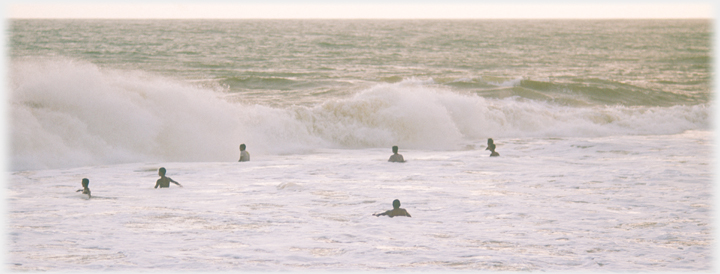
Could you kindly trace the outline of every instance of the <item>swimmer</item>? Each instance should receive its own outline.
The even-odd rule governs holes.
[[[87,194],[89,199],[90,197],[91,199],[91,192],[89,188],[89,181],[87,178],[83,178],[81,183],[83,187],[84,188],[76,191],[77,192],[82,192],[82,194]]]
[[[158,175],[162,177],[161,178],[157,180],[156,184],[154,188],[159,188],[157,187],[164,188],[169,188],[169,183],[171,182],[181,187],[183,186],[179,184],[179,183],[173,180],[169,177],[165,177],[166,171],[167,170],[163,167],[162,166],[159,170]]]
[[[250,158],[249,152],[246,151],[246,146],[245,144],[241,144],[240,147],[240,158],[238,162],[250,161]]]
[[[389,162],[406,162],[401,154],[398,154],[398,146],[393,146],[392,148],[393,156],[392,154],[388,161]]]
[[[487,145],[488,143],[488,148],[487,146],[486,150],[490,150],[491,152],[490,156],[492,157],[499,156],[499,153],[495,151],[496,146],[492,138],[488,138]]]
[[[399,216],[404,216],[411,217],[411,216],[405,209],[401,208],[400,207],[400,201],[396,198],[393,202],[393,209],[391,210],[386,211],[382,213],[377,214],[373,214],[373,216],[381,216],[386,215],[392,218],[392,217]]]

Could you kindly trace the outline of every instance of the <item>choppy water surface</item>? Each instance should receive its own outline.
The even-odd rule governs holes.
[[[7,189],[9,230],[8,268],[15,270],[85,271],[346,270],[398,271],[457,270],[571,271],[690,271],[711,270],[713,133],[709,124],[713,106],[710,85],[711,28],[709,20],[58,20],[12,20],[9,34],[11,167]],[[392,199],[400,199],[413,218],[376,218],[370,214],[390,209]],[[152,189],[161,165],[185,188]],[[86,200],[77,192],[82,178],[89,178],[95,199]],[[392,145],[398,145],[408,163],[386,163]],[[252,161],[237,164],[239,143],[247,144]],[[494,138],[500,157],[488,157],[486,138]]]
[[[308,155],[269,156],[243,163],[145,163],[12,173],[9,186],[10,258],[12,270],[264,270],[373,270],[416,271],[427,270],[602,271],[661,271],[710,270],[712,263],[711,180],[708,132],[692,132],[671,136],[546,139],[511,139],[499,144],[501,157],[491,158],[479,150],[444,152],[421,150],[401,151],[408,163],[387,163],[390,150],[324,150]],[[168,169],[168,175],[185,187],[153,190],[159,164]],[[392,200],[397,198],[413,217],[374,217],[370,214],[390,209]],[[96,197],[88,201],[75,192],[83,177],[91,178],[90,187]]]
[[[60,56],[83,60],[106,67],[140,70],[192,81],[210,81],[229,93],[240,93],[238,100],[284,106],[295,104],[315,104],[338,96],[343,97],[381,82],[395,82],[411,78],[428,79],[459,92],[491,97],[551,92],[555,95],[564,92],[595,103],[654,105],[691,104],[704,103],[708,101],[710,73],[710,20],[373,20],[50,20],[13,20],[11,24],[11,53],[13,58],[29,56]],[[498,91],[498,84],[518,79],[533,80]],[[624,98],[638,94],[647,95],[647,99],[636,101]]]

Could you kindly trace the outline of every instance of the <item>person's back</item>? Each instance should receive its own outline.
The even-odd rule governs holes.
[[[170,183],[170,178],[166,177],[162,177],[156,181],[156,189],[157,187],[164,188],[168,188]]]
[[[397,145],[392,147],[393,155],[391,155],[388,161],[389,162],[406,162],[401,154],[398,154],[398,149]]]
[[[400,154],[394,154],[392,155],[391,155],[388,161],[391,162],[405,162],[403,156]]]
[[[250,159],[250,157],[249,152],[245,151],[241,151],[241,153],[240,157],[239,162],[249,161]]]
[[[405,209],[401,208],[396,208],[398,209],[393,209],[385,212],[387,216],[391,217],[400,216],[404,216],[411,217],[410,215]]]

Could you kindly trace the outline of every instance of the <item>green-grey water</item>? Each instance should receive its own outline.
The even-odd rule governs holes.
[[[100,66],[150,72],[189,81],[199,81],[225,92],[235,93],[245,101],[284,106],[291,104],[316,104],[332,98],[343,97],[381,82],[398,82],[404,79],[432,79],[435,83],[463,93],[473,93],[486,97],[520,96],[535,99],[578,100],[592,104],[651,105],[704,104],[709,101],[711,72],[711,25],[709,20],[208,20],[12,20],[10,42],[12,58],[60,56],[89,62]],[[525,80],[511,87],[499,88],[497,84],[518,79]]]

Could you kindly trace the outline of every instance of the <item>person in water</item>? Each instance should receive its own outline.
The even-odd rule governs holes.
[[[157,187],[164,188],[169,188],[169,183],[171,182],[181,187],[183,186],[179,184],[179,183],[173,180],[169,177],[165,177],[166,171],[167,170],[163,167],[162,166],[159,170],[158,175],[162,177],[161,178],[157,180],[156,184],[154,188],[159,188]]]
[[[393,208],[392,210],[388,210],[382,213],[373,214],[373,216],[381,216],[386,215],[392,218],[392,217],[399,216],[404,216],[411,217],[411,216],[405,209],[401,208],[400,207],[400,201],[396,198],[393,202]]]
[[[77,192],[82,192],[82,194],[87,194],[89,199],[90,197],[91,199],[91,192],[89,188],[89,179],[85,178],[83,178],[81,183],[83,187],[84,188],[76,191]]]
[[[239,148],[240,148],[240,158],[238,162],[250,161],[250,156],[248,152],[244,149],[246,149],[246,145],[245,144],[241,144]]]
[[[393,146],[392,148],[393,156],[392,154],[388,161],[389,162],[406,162],[401,154],[398,154],[398,146]]]
[[[486,149],[486,150],[490,150],[491,152],[490,156],[492,157],[499,156],[499,153],[495,151],[496,146],[492,138],[489,138],[487,142],[488,146]]]

